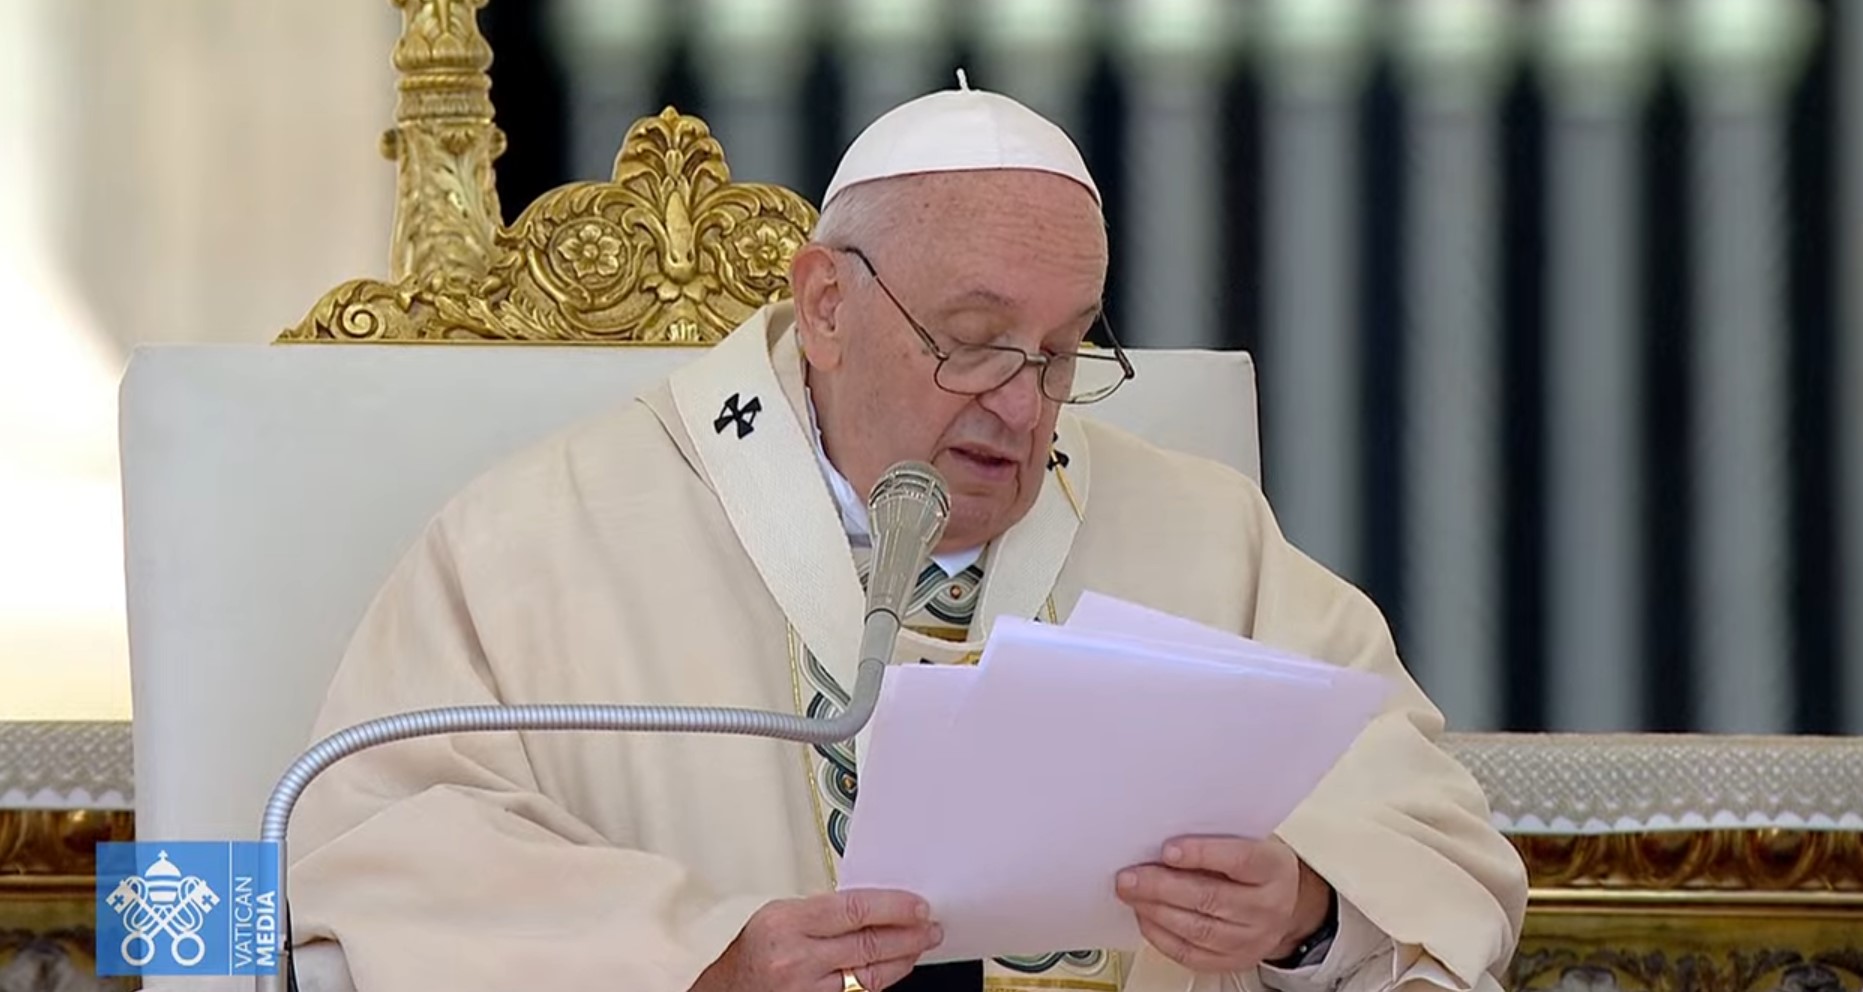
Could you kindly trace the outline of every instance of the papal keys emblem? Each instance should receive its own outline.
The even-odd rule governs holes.
[[[121,944],[122,957],[130,965],[141,966],[153,961],[158,949],[157,938],[169,937],[168,952],[177,965],[191,966],[200,962],[207,949],[198,933],[210,912],[221,899],[200,877],[186,876],[169,859],[165,850],[141,876],[132,875],[123,879],[108,897],[108,907],[120,915],[128,932]]]

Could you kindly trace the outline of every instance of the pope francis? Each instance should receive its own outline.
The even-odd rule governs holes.
[[[648,992],[958,990],[1495,989],[1516,944],[1525,904],[1525,874],[1472,779],[1434,743],[1443,719],[1406,674],[1375,606],[1285,542],[1259,489],[1233,470],[1147,444],[1076,413],[1135,374],[1120,348],[1082,348],[1100,318],[1109,251],[1098,189],[1066,134],[1011,99],[965,87],[917,99],[876,120],[849,148],[825,197],[817,230],[792,261],[792,301],[768,306],[652,392],[507,461],[451,501],[393,573],[361,624],[319,719],[317,735],[392,712],[442,705],[553,702],[721,705],[822,715],[838,711],[853,682],[869,541],[863,497],[891,464],[930,461],[950,486],[950,522],[917,588],[896,661],[953,665],[973,659],[996,616],[1063,621],[1084,589],[1094,589],[1340,665],[1378,672],[1398,685],[1387,707],[1316,790],[1270,838],[1159,837],[1157,857],[1106,880],[1136,916],[1145,944],[917,967],[941,937],[939,919],[911,892],[836,891],[836,868],[859,787],[855,749],[688,735],[480,734],[406,741],[341,762],[308,789],[292,830],[294,931],[301,942],[337,941],[360,992],[468,992],[540,987]],[[1117,783],[1088,783],[1111,809],[1121,802]]]

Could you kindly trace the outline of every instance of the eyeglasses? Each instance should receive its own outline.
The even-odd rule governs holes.
[[[963,395],[987,394],[1009,383],[1028,365],[1037,365],[1041,393],[1057,403],[1088,404],[1104,399],[1137,374],[1115,337],[1103,313],[1094,318],[1097,326],[1103,330],[1112,348],[1112,354],[1077,352],[1032,354],[1018,347],[998,345],[958,344],[948,349],[942,348],[920,322],[911,315],[881,278],[871,260],[858,247],[841,249],[860,259],[879,287],[921,339],[925,347],[939,360],[933,381],[947,391]]]

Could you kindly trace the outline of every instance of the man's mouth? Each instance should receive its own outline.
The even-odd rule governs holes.
[[[1013,476],[1018,468],[1016,460],[993,450],[974,447],[957,447],[949,449],[953,455],[973,471],[987,478],[995,479]]]

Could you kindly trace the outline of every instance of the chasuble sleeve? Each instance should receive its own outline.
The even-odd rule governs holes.
[[[1309,798],[1286,821],[1278,834],[1338,892],[1343,923],[1325,961],[1296,975],[1261,969],[1260,980],[1285,992],[1313,989],[1367,990],[1405,987],[1498,988],[1518,941],[1527,895],[1524,865],[1508,841],[1492,826],[1487,799],[1466,769],[1436,743],[1445,721],[1398,660],[1388,625],[1370,598],[1292,546],[1282,535],[1258,489],[1250,487],[1249,510],[1261,539],[1252,636],[1330,663],[1376,672],[1396,687],[1386,707]]]
[[[292,825],[292,910],[297,941],[337,940],[359,992],[508,990],[535,986],[681,992],[721,953],[764,899],[710,893],[685,866],[663,857],[615,846],[542,792],[523,739],[516,734],[482,733],[410,740],[363,752],[332,767],[308,789]],[[498,703],[502,700],[443,526],[435,525],[396,569],[360,626],[317,723],[319,736],[383,714],[433,706]]]

